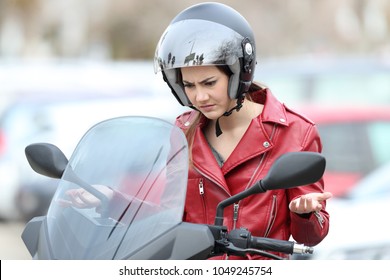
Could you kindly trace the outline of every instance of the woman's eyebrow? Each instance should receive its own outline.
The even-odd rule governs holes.
[[[209,82],[211,80],[215,79],[215,76],[213,76],[211,77],[206,78],[198,83],[200,83],[200,84]],[[183,80],[183,83],[191,84],[195,84],[192,82],[188,82],[190,81]]]

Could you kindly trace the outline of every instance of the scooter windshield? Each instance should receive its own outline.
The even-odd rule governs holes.
[[[79,142],[70,159],[47,214],[47,231],[50,253],[53,259],[126,259],[139,250],[146,244],[162,235],[181,223],[184,208],[188,171],[188,148],[186,138],[180,129],[169,123],[159,119],[147,117],[121,117],[101,122],[90,129]]]

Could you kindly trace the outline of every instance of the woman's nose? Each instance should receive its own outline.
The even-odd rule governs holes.
[[[199,102],[203,102],[208,100],[209,98],[209,94],[208,96],[207,90],[200,88],[201,89],[197,89],[196,96],[196,101]]]

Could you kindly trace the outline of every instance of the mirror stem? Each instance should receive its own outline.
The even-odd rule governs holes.
[[[101,214],[102,217],[107,217],[107,206],[109,202],[109,199],[102,193],[96,189],[91,185],[85,182],[79,177],[75,174],[72,168],[68,168],[67,173],[65,177],[62,178],[65,180],[71,182],[79,186],[87,191],[93,195],[101,201],[101,208],[103,212]]]

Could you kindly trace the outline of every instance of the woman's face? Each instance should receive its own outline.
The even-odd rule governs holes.
[[[186,67],[181,69],[183,84],[186,93],[193,106],[206,116],[209,119],[213,119],[215,120],[221,116],[232,107],[234,107],[235,101],[230,99],[228,96],[228,83],[229,77],[216,66],[195,66],[193,67]]]

